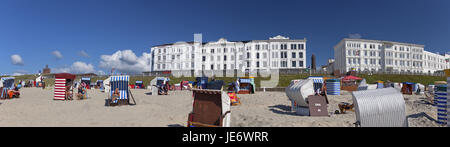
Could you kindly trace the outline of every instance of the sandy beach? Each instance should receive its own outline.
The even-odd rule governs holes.
[[[188,91],[173,91],[167,96],[155,96],[149,95],[150,90],[131,90],[138,104],[133,106],[105,107],[106,94],[94,89],[88,91],[89,99],[85,100],[61,101],[57,101],[53,100],[53,89],[23,88],[21,91],[21,98],[10,100],[0,100],[0,126],[3,127],[182,127],[186,126],[188,114],[192,111],[192,92]],[[351,93],[345,92],[340,96],[329,96],[328,112],[330,113],[330,117],[317,117],[299,116],[290,111],[290,102],[284,92],[259,92],[252,95],[238,95],[241,99],[242,104],[231,108],[232,113],[231,122],[231,127],[354,127],[353,123],[356,121],[355,112],[349,112],[346,114],[332,114],[338,109],[337,105],[341,102],[348,102],[352,103]],[[436,108],[426,102],[425,96],[411,95],[404,95],[406,102],[406,107],[407,115],[410,127],[441,127],[436,122]]]

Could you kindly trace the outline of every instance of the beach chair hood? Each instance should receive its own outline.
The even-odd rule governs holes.
[[[353,92],[353,101],[355,106],[356,120],[362,127],[407,127],[408,125],[406,116],[405,101],[402,94],[397,90],[393,88],[386,88],[382,89],[379,89]]]
[[[307,107],[309,106],[306,101],[306,98],[311,95],[314,95],[315,91],[314,92],[313,80],[309,79],[305,79],[307,80],[295,80],[291,81],[291,83],[286,89],[286,94],[288,98],[292,101],[294,101],[300,106]]]
[[[366,81],[366,79],[363,79],[358,86],[358,91],[363,90],[367,90],[368,89],[368,85]]]
[[[1,78],[1,83],[2,83],[4,88],[11,89],[15,88],[14,87],[14,83],[15,79],[14,77],[3,77],[5,78]]]

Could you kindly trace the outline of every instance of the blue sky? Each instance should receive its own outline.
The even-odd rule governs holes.
[[[312,53],[316,54],[319,65],[325,64],[328,58],[333,58],[333,46],[343,38],[347,37],[351,34],[358,34],[366,39],[388,40],[421,44],[426,45],[426,50],[434,52],[450,52],[450,0],[444,0],[228,0],[222,1],[214,0],[65,0],[0,0],[0,61],[3,65],[0,69],[0,74],[11,74],[16,72],[27,73],[35,73],[47,64],[52,68],[73,70],[77,67],[89,66],[88,70],[103,71],[111,70],[104,66],[100,66],[101,55],[112,55],[118,51],[130,50],[139,58],[144,53],[149,51],[151,46],[155,45],[180,41],[193,41],[193,33],[203,33],[203,41],[215,41],[222,37],[232,40],[247,40],[266,39],[278,35],[299,39],[308,38],[307,47],[308,64]],[[19,55],[22,59],[24,65],[16,65],[12,63],[11,55]],[[63,57],[58,59],[51,53],[58,50]],[[90,57],[85,57],[78,55],[83,49]],[[79,66],[75,66],[74,62],[85,63]]]

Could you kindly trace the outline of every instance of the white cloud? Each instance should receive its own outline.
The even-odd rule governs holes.
[[[81,56],[84,57],[89,58],[89,54],[83,50],[78,53],[80,57]]]
[[[24,65],[24,63],[20,55],[15,54],[11,56],[11,61],[13,65]]]
[[[111,55],[102,55],[99,67],[102,68],[109,70],[113,68],[117,71],[119,72],[128,73],[141,73],[144,71],[150,71],[151,63],[151,54],[149,53],[143,53],[142,56],[138,57],[132,50],[124,50],[120,51],[120,50],[115,53]]]
[[[13,76],[19,76],[23,75],[28,74],[28,72],[24,70],[19,70],[15,71],[12,75]]]
[[[58,59],[62,59],[63,57],[64,56],[60,53],[62,52],[57,51],[53,51],[52,54]]]
[[[88,64],[83,62],[78,61],[76,62],[75,62],[69,67],[55,68],[54,71],[56,73],[67,73],[80,74],[91,73],[95,73],[96,71],[93,65],[92,64]]]
[[[356,33],[354,34],[349,34],[349,38],[354,39],[361,39],[362,37],[360,34]]]
[[[106,72],[105,72],[101,70],[99,70],[99,72],[98,70],[96,74],[99,75],[106,75]]]

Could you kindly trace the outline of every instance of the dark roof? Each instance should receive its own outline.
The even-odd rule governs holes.
[[[60,78],[71,79],[75,79],[76,77],[77,76],[72,74],[66,73],[60,73],[58,74],[54,74],[55,76],[55,78]]]

